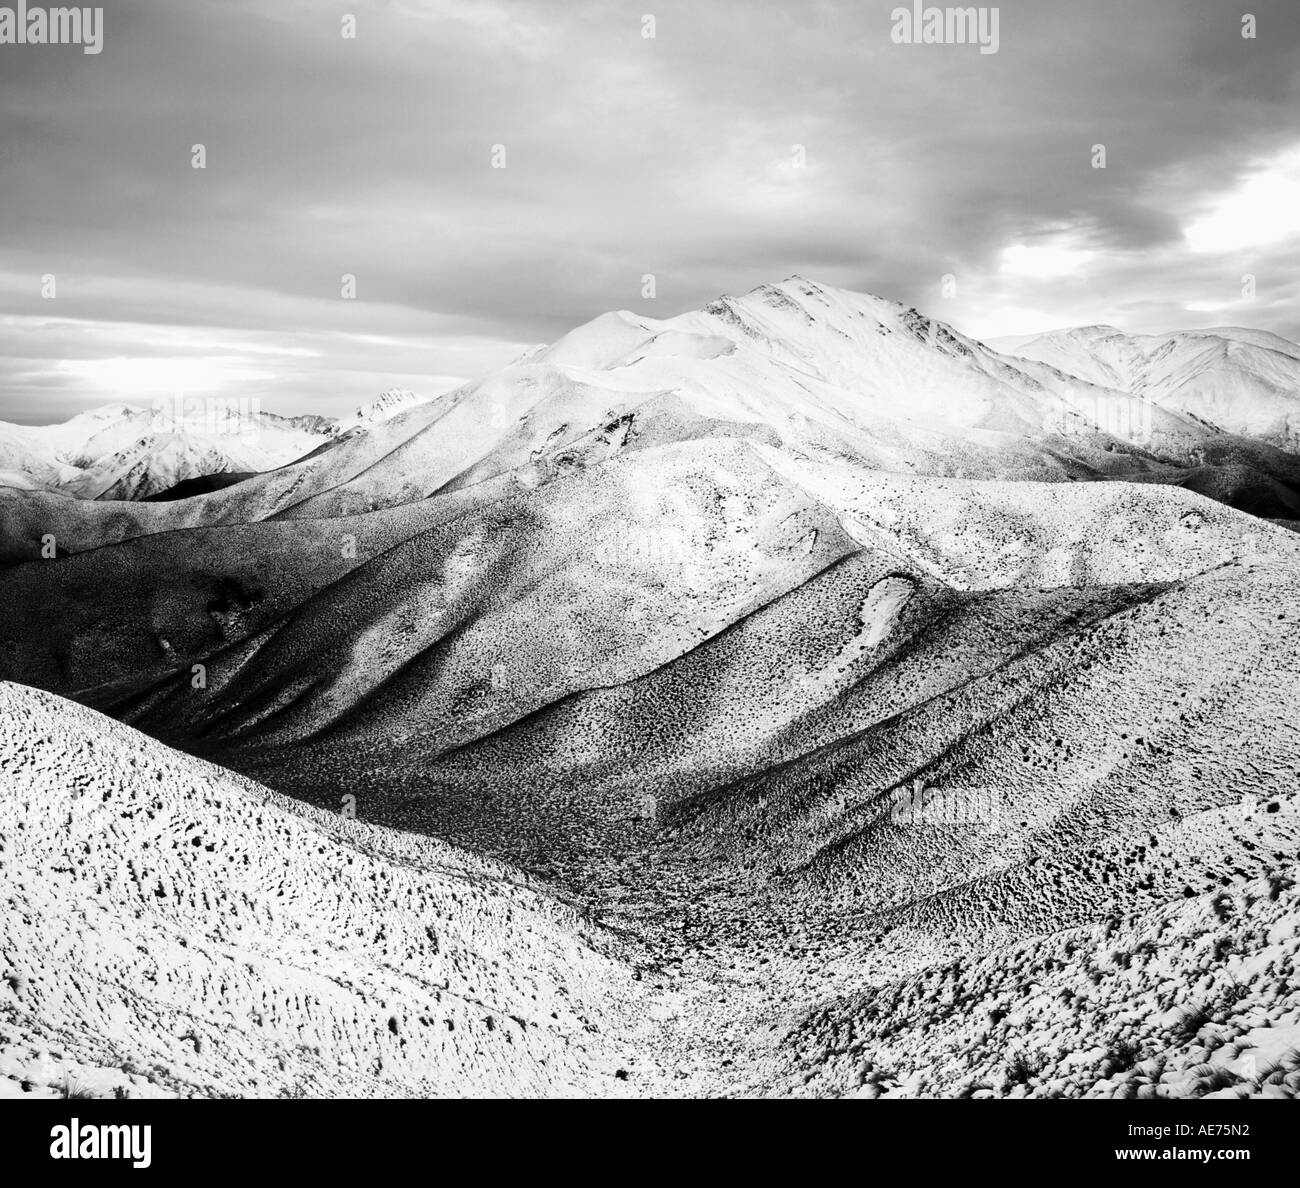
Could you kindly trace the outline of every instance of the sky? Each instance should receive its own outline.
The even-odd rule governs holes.
[[[1009,0],[999,5],[997,53],[969,44],[897,44],[892,1],[656,0],[338,0],[107,0],[99,54],[68,46],[0,44],[0,420],[45,424],[112,401],[142,405],[171,394],[251,397],[270,412],[342,415],[393,386],[432,396],[612,308],[663,318],[792,274],[902,301],[983,339],[1103,322],[1134,332],[1245,324],[1300,339],[1300,6],[1293,0]],[[1243,10],[1254,16],[1256,37],[1243,38]]]

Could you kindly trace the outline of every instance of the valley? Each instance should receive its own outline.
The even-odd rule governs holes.
[[[0,489],[1,858],[10,900],[0,966],[0,1091],[52,1093],[71,1075],[100,1092],[195,1095],[1293,1096],[1300,1087],[1300,983],[1296,982],[1300,651],[1300,460],[1286,426],[1300,398],[1299,355],[1240,333],[1190,347],[1175,375],[1208,374],[1236,343],[1260,377],[1233,387],[1232,416],[1154,372],[1147,353],[1089,332],[995,350],[905,306],[793,277],[664,321],[608,313],[501,371],[425,402],[399,395],[295,459],[184,499],[79,499],[33,486]],[[124,969],[152,970],[153,1005],[117,990]],[[74,948],[89,955],[67,985],[49,973]]]

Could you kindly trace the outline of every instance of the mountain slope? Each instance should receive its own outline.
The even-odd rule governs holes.
[[[336,436],[335,422],[319,417],[283,417],[217,401],[174,401],[143,410],[120,404],[96,409],[52,426],[0,425],[0,476],[9,475],[13,485],[56,490],[85,499],[122,500],[143,499],[200,476],[268,470],[297,459]]]
[[[1038,938],[947,964],[815,1008],[779,1041],[781,1071],[765,1092],[780,1096],[947,1097],[1234,1098],[1252,1096],[1293,1100],[1300,1092],[1300,993],[1295,976],[1300,953],[1300,900],[1294,863],[1265,878],[1238,882],[1208,894]]]
[[[493,499],[513,489],[536,487],[575,467],[596,465],[621,452],[702,436],[754,438],[793,457],[890,472],[1023,481],[1093,481],[1107,479],[1180,484],[1265,517],[1300,519],[1300,458],[1260,442],[1235,436],[1147,399],[1086,382],[1043,362],[1008,358],[902,305],[793,278],[662,322],[626,313],[604,315],[504,370],[428,401],[409,402],[397,392],[382,416],[338,434],[295,462],[178,504],[160,516],[125,507],[103,516],[32,494],[0,490],[0,523],[8,556],[39,556],[41,538],[53,534],[67,553],[146,532],[285,517],[308,518],[354,515],[452,492]],[[152,493],[132,475],[126,487]]]
[[[422,398],[410,390],[393,388],[385,390],[373,401],[356,409],[352,416],[339,421],[337,427],[339,433],[347,432],[360,426],[364,427],[384,421],[422,402]]]
[[[538,1095],[627,1093],[615,1071],[640,1066],[624,1040],[603,1035],[612,1025],[633,1033],[631,1013],[649,1002],[624,965],[592,949],[577,913],[528,886],[518,875],[435,842],[394,834],[305,808],[216,768],[168,750],[90,711],[35,691],[0,682],[0,859],[8,905],[0,920],[0,1096],[61,1095],[69,1088],[94,1096]]]
[[[1204,933],[1194,900],[1283,876],[1297,858],[1300,537],[1229,504],[1268,514],[1300,493],[1297,457],[1044,361],[1009,358],[903,306],[794,278],[667,320],[607,314],[491,376],[340,434],[291,464],[174,504],[94,505],[28,490],[0,500],[7,569],[0,573],[0,675],[73,697],[169,744],[328,811],[352,795],[358,817],[506,860],[589,903],[591,917],[642,946],[656,986],[681,972],[681,1018],[646,1041],[688,1088],[721,1093],[805,1082],[817,1094],[855,1090],[863,1061],[839,1042],[845,1028],[872,1027],[872,1045],[898,1059],[864,1000],[890,993],[921,1031],[934,971],[1059,959],[1050,937],[1116,916]],[[1292,1007],[1256,970],[1250,1000],[1277,1023]],[[1140,1035],[1181,1067],[1191,1048],[1147,1018]],[[1068,1073],[1053,1056],[1051,1082],[1094,1093],[1093,1065]],[[1055,1044],[1061,1029],[1032,991],[1018,995]],[[931,1087],[983,1092],[954,1068]],[[1123,1034],[1089,1015],[1099,1043]]]
[[[1030,338],[1015,345],[1014,354],[1042,361],[1085,379],[1150,400],[1163,408],[1186,413],[1233,434],[1252,437],[1293,451],[1300,446],[1300,345],[1262,331],[1230,327],[1156,335],[1129,335],[1108,326],[1089,326]]]

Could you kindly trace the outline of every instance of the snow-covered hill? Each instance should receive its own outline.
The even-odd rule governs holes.
[[[510,367],[428,401],[394,390],[344,424],[350,426],[294,462],[177,506],[164,520],[132,506],[104,518],[0,490],[0,517],[11,520],[10,539],[22,540],[31,516],[37,541],[53,529],[70,550],[153,529],[161,524],[177,527],[246,522],[274,516],[311,517],[358,514],[460,490],[466,499],[523,481],[536,485],[570,466],[704,436],[762,441],[793,458],[903,474],[1037,481],[1127,480],[1181,485],[1268,518],[1300,519],[1300,457],[1258,440],[1231,434],[1142,397],[1079,379],[1043,361],[1007,357],[905,306],[793,277],[661,322],[625,312],[603,315]],[[148,469],[147,458],[126,456],[113,481],[149,493],[133,467]],[[242,459],[232,470],[264,470],[257,459]]]
[[[384,391],[373,401],[356,409],[352,416],[339,420],[337,428],[340,433],[360,427],[369,427],[387,420],[422,402],[422,398],[412,391],[405,389],[392,388]]]
[[[128,728],[44,693],[0,682],[0,862],[7,906],[0,916],[0,1096],[415,1096],[619,1094],[637,1090],[626,1074],[651,1072],[628,1047],[638,1028],[632,1011],[663,1010],[620,960],[595,950],[580,914],[506,869],[436,842],[363,825],[334,812],[318,812],[142,737]]]
[[[319,416],[284,417],[217,401],[163,402],[146,410],[119,403],[95,409],[56,425],[28,426],[0,423],[0,487],[52,491],[81,498],[114,501],[140,500],[161,496],[181,484],[197,485],[199,480],[225,475],[242,477],[274,469],[304,457],[350,431],[374,427],[423,402],[410,390],[390,389],[343,420]]]
[[[1109,326],[1087,326],[1006,343],[1007,350],[1022,357],[1039,360],[1089,381],[1148,399],[1163,408],[1186,413],[1231,433],[1255,438],[1292,450],[1300,449],[1300,346],[1268,332],[1233,327],[1149,335],[1125,334]]]
[[[833,289],[796,276],[670,319],[656,320],[626,312],[605,314],[493,375],[427,402],[406,389],[391,389],[341,422],[219,411],[199,425],[177,425],[167,412],[113,406],[42,428],[0,425],[0,479],[12,487],[55,489],[88,498],[140,499],[202,474],[270,472],[302,458],[303,466],[262,480],[188,512],[202,522],[383,505],[428,495],[450,480],[463,484],[560,451],[614,418],[639,415],[639,428],[663,421],[665,408],[732,433],[765,434],[798,453],[850,459],[857,465],[904,473],[1037,480],[1134,478],[1177,483],[1275,519],[1300,518],[1300,463],[1293,452],[1299,431],[1300,347],[1263,332],[1235,329],[1135,337],[1101,326],[1009,342],[1004,354],[916,311],[882,298]]]
[[[50,426],[23,426],[0,423],[0,485],[53,490],[86,499],[136,500],[164,492],[181,482],[211,475],[269,470],[302,457],[337,435],[334,421],[314,416],[287,418],[213,401],[172,401],[143,410],[122,404],[102,407]]]
[[[815,1009],[781,1043],[784,1066],[768,1093],[789,1096],[1109,1098],[1222,1100],[1244,1097],[1293,1099],[1300,1095],[1300,868],[1280,862],[1275,873],[1130,914],[1033,938],[972,958],[965,956]],[[1286,808],[1295,820],[1296,802],[1288,796]]]
[[[1293,1024],[1294,995],[1273,992],[1295,949],[1262,885],[1289,878],[1297,856],[1300,536],[1267,521],[1300,504],[1300,458],[1129,391],[1074,376],[1050,361],[1005,356],[903,306],[794,277],[668,320],[608,313],[501,371],[425,402],[400,400],[290,464],[175,504],[95,503],[18,490],[0,497],[0,674],[105,712],[153,738],[330,812],[349,794],[362,822],[433,837],[525,871],[587,904],[598,935],[636,945],[649,983],[683,995],[652,1030],[618,1033],[677,1092],[887,1092],[1098,1093],[1112,1045],[1138,1044],[1132,1066],[1167,1057],[1151,1093],[1197,1093],[1211,1033],[1179,1031],[1167,988],[1116,975],[1095,1007],[1052,1013],[1038,989],[1078,995],[1107,972],[1098,925],[1118,917],[1137,971],[1185,970],[1206,1010],[1262,1061]],[[1005,1077],[984,1031],[935,1028],[931,1000],[959,965],[962,1001],[1032,1021],[1039,1041]],[[1232,1005],[1202,950],[1224,939],[1269,961],[1232,967],[1247,989]],[[1252,921],[1203,943],[1207,897],[1223,893]],[[1134,959],[1149,924],[1193,939],[1158,962]],[[1095,1062],[1073,1066],[1056,1051],[1076,1021]],[[1241,1081],[1254,1094],[1291,1091],[1286,1068]],[[912,1038],[870,1013],[877,996],[896,1002]],[[906,1051],[924,1051],[948,1071],[922,1084]],[[1005,987],[988,972],[1006,966],[1036,981]],[[68,765],[72,787],[94,756],[85,749]],[[1081,956],[1066,970],[1058,963],[1067,932]],[[276,904],[248,928],[273,932]],[[139,844],[129,827],[111,845]]]

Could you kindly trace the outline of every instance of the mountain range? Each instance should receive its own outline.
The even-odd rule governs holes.
[[[1300,346],[1267,332],[1237,327],[1154,335],[1127,335],[1110,326],[1091,326],[998,344],[1021,356],[1042,361],[1097,384],[1133,393],[1164,407],[1189,414],[1232,433],[1258,438],[1294,451],[1300,443],[1300,415],[1295,396],[1300,379]]]
[[[320,837],[289,897],[302,927],[340,911],[322,875],[362,850],[374,865],[355,928],[379,930],[372,950],[257,966],[277,988],[388,957],[391,927],[440,926],[391,865],[448,866],[448,891],[473,861],[526,888],[515,923],[454,922],[466,954],[544,943],[528,993],[550,1003],[567,970],[619,985],[610,1017],[566,1016],[528,1048],[418,1049],[439,1077],[396,1065],[381,1027],[346,1039],[347,1080],[319,1081],[334,1056],[301,1064],[322,1092],[556,1091],[995,1096],[1291,1095],[1299,1088],[1300,992],[1294,974],[1300,669],[1300,456],[1293,452],[1299,348],[1242,330],[1131,339],[1100,327],[991,348],[903,305],[793,277],[667,320],[608,313],[488,376],[426,401],[396,393],[289,462],[169,501],[74,499],[33,486],[0,490],[0,677],[14,708],[6,770],[40,772],[47,800],[79,787],[117,823],[88,841],[74,811],[0,854],[27,878],[85,843],[108,864],[137,843],[127,810],[137,802],[177,823],[158,903],[108,899],[101,929],[124,943],[209,885],[233,895],[245,876],[200,858],[233,844],[211,788],[275,805],[243,853],[260,872],[275,869],[275,838]],[[261,1091],[174,1044],[149,1084],[167,1092]],[[68,1004],[43,985],[8,1023],[14,1051],[66,1027]],[[41,898],[3,950],[15,965],[31,930],[67,930],[89,883]],[[536,1065],[557,1033],[576,1040],[591,1026],[614,1034],[549,1081]],[[384,997],[428,1015],[430,989],[410,980],[414,936]],[[168,959],[180,986],[229,939],[208,922],[203,947]],[[248,929],[260,955],[275,953],[277,907],[250,904]],[[306,1028],[301,993],[285,989],[278,1043]],[[3,786],[16,823],[35,810],[21,773]],[[210,1029],[239,988],[192,1007]],[[77,1055],[96,1078],[123,1049]],[[151,1026],[137,1010],[123,1025],[136,1043]],[[48,736],[67,698],[67,739]],[[580,913],[546,917],[536,896]]]
[[[343,420],[315,415],[282,417],[242,402],[179,397],[143,409],[124,404],[103,406],[54,425],[30,426],[0,422],[0,487],[44,490],[81,498],[111,501],[174,499],[207,492],[293,461],[359,427],[373,425],[418,402],[419,398],[408,390],[390,389]]]
[[[604,411],[658,403],[865,467],[945,476],[1079,481],[1102,478],[1176,483],[1262,516],[1300,518],[1300,481],[1293,452],[1299,429],[1300,348],[1264,331],[1226,330],[1133,337],[1103,326],[1001,342],[1004,354],[895,302],[827,288],[797,277],[660,322],[623,311],[598,317],[549,347],[537,347],[500,373],[430,402],[405,389],[391,389],[346,419],[277,416],[201,403],[197,424],[162,410],[110,406],[49,427],[0,425],[0,482],[110,501],[190,495],[284,465],[415,409],[453,408],[466,400],[486,447],[543,450],[550,438],[525,439],[518,413],[559,403],[541,396],[567,384],[591,393],[590,408],[575,410],[574,422],[592,426]]]

